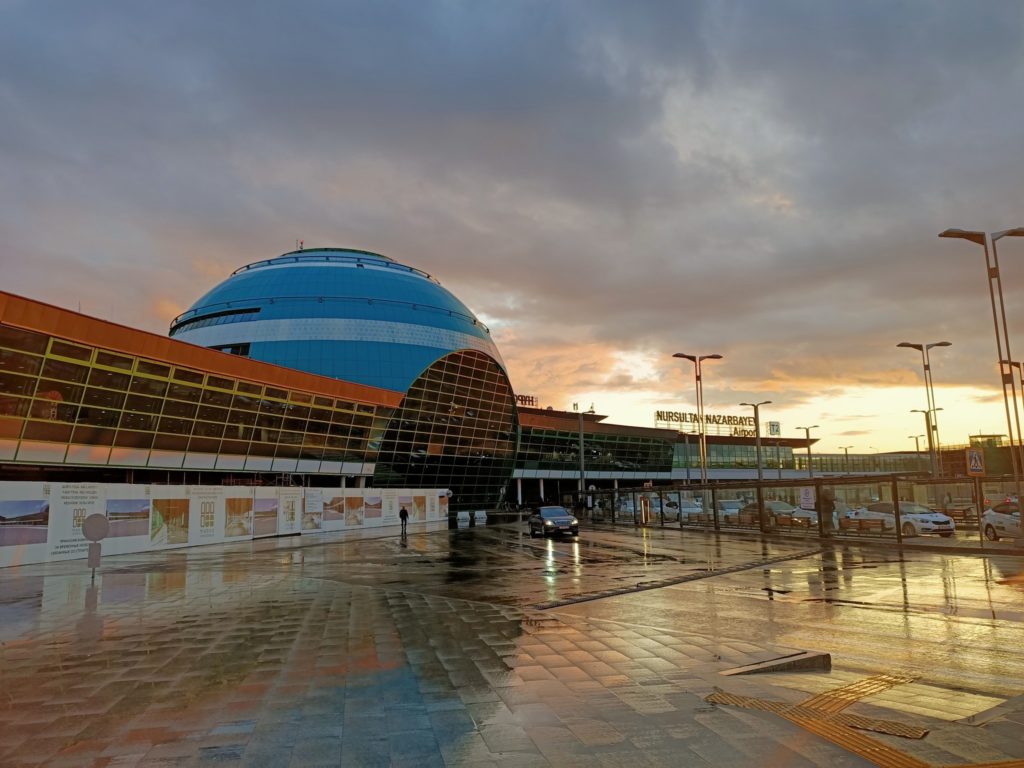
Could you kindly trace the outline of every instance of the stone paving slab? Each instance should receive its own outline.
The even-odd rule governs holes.
[[[0,766],[212,765],[565,765],[858,766],[872,764],[774,714],[709,705],[703,699],[717,687],[745,695],[797,701],[826,689],[855,682],[860,671],[836,669],[834,675],[726,677],[719,672],[800,650],[710,633],[703,626],[665,630],[654,617],[644,624],[527,608],[534,588],[477,592],[522,598],[518,604],[451,596],[474,592],[461,580],[450,581],[444,554],[449,533],[441,530],[415,543],[419,591],[392,586],[408,557],[394,541],[361,541],[359,551],[326,543],[296,551],[275,547],[219,559],[209,552],[197,557],[125,560],[98,579],[99,601],[63,568],[49,570],[64,590],[63,601],[45,593],[32,622],[0,636]],[[858,701],[849,711],[867,717],[905,716],[933,730],[922,745],[908,746],[893,737],[887,743],[937,765],[1022,757],[1019,709],[1010,707],[978,726],[908,712],[914,701],[947,692],[910,689],[902,698]],[[536,555],[566,557],[562,550],[521,549],[514,544],[483,553],[473,567],[492,572],[498,563],[519,567]],[[611,536],[594,552],[592,562],[636,570],[632,544],[617,553]],[[688,560],[677,553],[654,558],[652,567],[667,572]],[[748,562],[753,549],[741,545],[732,552],[738,562]],[[594,574],[612,580],[621,574],[613,570]],[[963,712],[988,702],[969,701]]]

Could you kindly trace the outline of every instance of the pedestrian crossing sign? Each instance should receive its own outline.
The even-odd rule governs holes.
[[[967,475],[979,477],[986,475],[983,450],[978,448],[967,448],[966,453]]]

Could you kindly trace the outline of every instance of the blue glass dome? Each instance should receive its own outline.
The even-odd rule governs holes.
[[[375,253],[348,249],[322,248],[289,252],[277,258],[256,262],[235,271],[229,278],[205,294],[171,324],[170,335],[176,339],[304,371],[405,393],[419,374],[444,355],[459,350],[473,349],[492,357],[504,370],[504,364],[487,328],[458,299],[429,274]]]

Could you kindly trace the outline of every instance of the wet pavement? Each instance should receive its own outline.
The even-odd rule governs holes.
[[[390,530],[282,539],[105,558],[92,586],[84,561],[0,569],[0,766],[338,765],[699,766],[1024,765],[1024,559],[881,548],[664,529],[584,529],[579,540],[531,540],[519,526],[491,526],[457,530],[411,526],[405,539]],[[725,675],[735,667],[787,657],[801,650],[831,653],[833,669]],[[892,735],[917,730],[923,739]]]

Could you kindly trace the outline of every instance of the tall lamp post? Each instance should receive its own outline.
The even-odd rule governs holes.
[[[813,429],[818,428],[818,424],[806,427],[795,427],[799,430],[804,430],[807,443],[808,476],[813,478],[813,471],[811,453],[810,430]]]
[[[757,469],[757,476],[759,481],[763,480],[763,476],[761,456],[761,439],[759,415],[759,406],[769,404],[773,401],[762,401],[757,403],[749,403],[743,402],[738,405],[752,407],[754,411],[755,431],[755,450]]]
[[[1017,435],[1017,443],[1018,465],[1020,469],[1020,474],[1024,476],[1024,433],[1022,433],[1016,390],[1016,384],[1013,375],[1013,366],[1004,305],[1002,299],[1001,276],[998,280],[1001,313],[1006,355],[1006,364],[1010,374],[1010,388],[1013,402],[1014,418]],[[992,244],[993,261],[997,274],[999,269],[997,245],[998,241],[1005,237],[1024,237],[1024,227],[1017,227],[989,234]],[[1021,396],[1024,397],[1024,372],[1022,372],[1021,391]],[[1019,499],[1021,490],[1018,482],[1017,493]],[[1024,537],[1024,528],[1020,534]]]
[[[1020,237],[1024,236],[1024,227],[1017,227],[992,234],[992,258],[990,258],[986,232],[958,229],[947,229],[938,235],[943,238],[963,239],[983,246],[986,263],[986,269],[1000,372],[1010,445],[1011,461],[1016,490],[1019,498],[1021,493],[1021,458],[1020,453],[1021,441],[1019,415],[1016,419],[1017,425],[1016,431],[1010,410],[1010,401],[1012,396],[1015,414],[1017,412],[1016,387],[1012,369],[1005,364],[1012,359],[1010,349],[996,245],[997,241],[1007,236]],[[1000,317],[1003,323],[1000,329]]]
[[[702,373],[702,363],[706,360],[721,360],[723,356],[719,354],[701,355],[693,355],[682,353],[675,353],[672,357],[690,360],[694,364],[695,376],[695,385],[698,414],[698,429],[700,472],[702,485],[707,483],[707,461],[706,428],[704,413]]]
[[[584,442],[584,413],[591,414],[595,414],[593,403],[586,412],[580,411],[578,403],[574,403],[574,408],[578,413],[579,424],[578,441],[579,469],[579,479],[580,499],[581,505],[585,510],[587,497],[586,492],[585,469]]]
[[[921,344],[906,342],[902,342],[896,345],[897,347],[915,349],[921,352],[926,396],[927,407],[932,416],[930,422],[930,431],[927,435],[932,474],[942,475],[942,467],[936,409],[929,350],[936,347],[950,347],[952,342],[942,341],[933,343]]]
[[[855,446],[839,446],[840,449],[844,451],[844,462],[846,474],[850,474],[849,455],[849,449]]]
[[[919,439],[922,437],[926,437],[926,435],[909,435],[908,438],[915,440],[915,453],[920,460],[920,446]]]
[[[926,433],[931,434],[932,416],[933,411],[918,409],[911,409],[911,412],[923,413],[925,420]],[[931,466],[931,470],[934,474],[934,462]],[[934,410],[943,410],[941,407]]]

